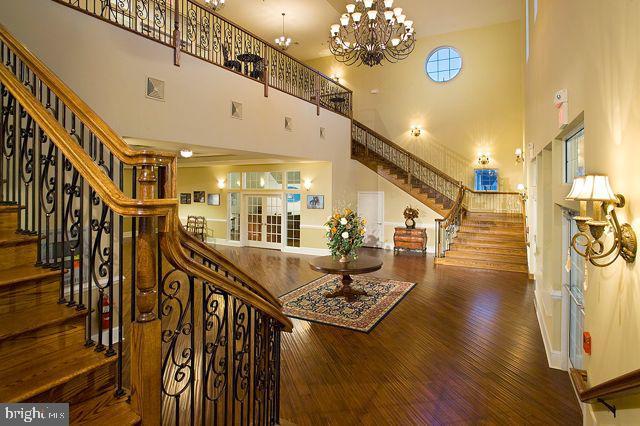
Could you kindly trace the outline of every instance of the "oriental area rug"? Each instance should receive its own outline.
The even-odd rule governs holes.
[[[404,297],[415,285],[415,283],[376,278],[365,275],[353,276],[352,288],[366,291],[367,296],[360,296],[354,301],[349,302],[344,297],[328,298],[324,294],[331,292],[341,285],[341,277],[337,275],[325,275],[280,297],[283,304],[284,312],[287,316],[309,321],[321,323],[367,333],[371,331]]]

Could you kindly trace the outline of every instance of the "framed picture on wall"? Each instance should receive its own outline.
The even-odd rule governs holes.
[[[324,209],[324,195],[307,195],[307,209]]]
[[[220,194],[208,194],[207,199],[207,204],[209,205],[216,206],[220,206]]]
[[[180,196],[180,204],[191,204],[191,193],[181,193]]]
[[[205,201],[205,191],[194,191],[193,194],[194,203],[204,203]]]

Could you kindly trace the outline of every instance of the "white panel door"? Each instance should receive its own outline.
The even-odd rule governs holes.
[[[358,215],[366,219],[366,231],[364,241],[364,246],[369,247],[383,247],[384,241],[384,192],[358,192]]]

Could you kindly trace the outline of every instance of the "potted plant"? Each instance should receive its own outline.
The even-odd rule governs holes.
[[[357,258],[357,251],[363,244],[364,240],[366,220],[358,216],[355,212],[347,208],[342,213],[337,211],[332,216],[328,217],[325,225],[326,235],[328,240],[327,245],[331,252],[331,256],[338,257],[340,262],[347,262],[353,258]]]
[[[419,210],[410,206],[408,206],[404,209],[403,215],[405,219],[405,224],[408,230],[409,229],[415,229],[415,219],[417,219],[419,215]]]

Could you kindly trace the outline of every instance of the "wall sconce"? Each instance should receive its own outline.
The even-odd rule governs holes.
[[[524,161],[524,154],[522,148],[518,148],[515,150],[516,162],[518,164],[523,163]]]
[[[478,164],[482,166],[485,166],[489,164],[490,160],[489,156],[487,154],[481,153],[480,152],[478,159]]]
[[[305,179],[304,182],[304,187],[308,192],[311,189],[312,185],[312,180],[310,179]]]
[[[225,187],[225,183],[226,183],[224,178],[220,178],[219,180],[218,178],[217,187],[220,189],[224,189]]]
[[[333,74],[331,77],[331,79],[335,81],[337,83],[339,83],[340,79],[340,76],[336,74]]]
[[[526,200],[527,198],[526,188],[524,184],[523,183],[519,183],[518,185],[517,183],[516,189],[520,194],[523,199]]]
[[[180,153],[181,157],[186,158],[191,158],[193,155],[193,151],[188,149],[183,149],[179,151],[181,152]]]
[[[611,265],[620,256],[628,263],[634,263],[637,250],[637,240],[635,232],[629,223],[619,225],[615,209],[625,207],[625,199],[623,195],[614,193],[609,183],[608,176],[604,175],[589,175],[575,178],[570,192],[567,196],[566,200],[575,200],[580,202],[580,214],[575,219],[579,232],[572,237],[571,244],[575,251],[595,266],[604,267]],[[614,240],[611,248],[606,250],[601,239],[607,226],[613,231]],[[594,218],[588,217],[586,213],[588,200],[593,202]],[[606,258],[612,254],[616,254],[611,260],[605,263],[599,263],[598,260]],[[584,247],[584,251],[580,251],[579,247]],[[605,220],[601,219],[603,214]]]
[[[418,126],[413,126],[410,131],[412,136],[417,137],[418,137],[421,135],[422,131],[422,129]]]

